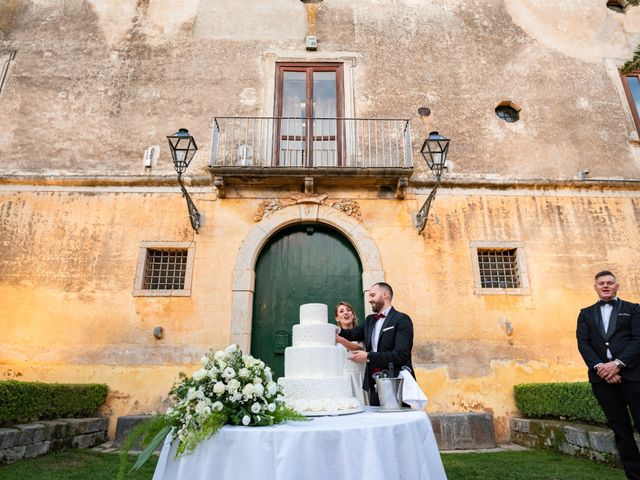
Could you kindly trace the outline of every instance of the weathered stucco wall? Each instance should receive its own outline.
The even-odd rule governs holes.
[[[581,2],[549,0],[538,1],[400,0],[394,2],[363,0],[326,0],[320,6],[317,23],[319,51],[304,51],[305,11],[301,2],[294,0],[200,2],[196,0],[63,1],[22,1],[0,33],[0,49],[16,50],[0,100],[0,154],[3,158],[0,173],[141,173],[144,148],[160,143],[164,150],[155,172],[172,171],[163,137],[181,126],[189,127],[206,153],[214,115],[272,115],[274,65],[263,60],[270,54],[282,59],[326,60],[340,54],[357,59],[353,73],[355,117],[417,118],[417,108],[426,105],[434,111],[428,125],[456,139],[451,148],[453,172],[477,176],[571,178],[586,168],[596,177],[637,177],[640,164],[628,139],[633,126],[620,94],[619,78],[611,74],[611,63],[620,66],[640,40],[640,8],[629,8],[623,15],[611,11],[599,0]],[[508,125],[494,116],[495,105],[508,99],[523,107],[520,122]],[[207,154],[201,154],[189,173],[195,173],[208,162]],[[427,131],[417,131],[417,144]]]
[[[353,198],[360,203],[363,227],[380,252],[385,278],[397,290],[396,306],[410,314],[416,324],[415,362],[432,411],[483,410],[494,414],[499,439],[507,439],[508,417],[514,410],[511,385],[522,382],[585,379],[585,369],[575,347],[574,326],[578,308],[593,302],[592,277],[597,270],[610,267],[621,277],[623,298],[639,300],[638,246],[640,147],[617,71],[640,41],[640,8],[629,8],[623,15],[607,9],[604,1],[536,0],[326,0],[320,5],[317,22],[318,52],[304,50],[305,8],[298,0],[219,1],[177,0],[74,1],[28,0],[0,2],[0,52],[15,51],[0,97],[0,327],[0,378],[52,381],[107,382],[111,389],[107,408],[113,419],[122,414],[160,409],[179,370],[189,371],[206,349],[226,347],[233,333],[232,276],[239,250],[254,225],[254,215],[263,199],[297,194],[279,186],[232,190],[228,199],[220,199],[207,179],[212,118],[217,115],[273,115],[275,61],[345,61],[347,110],[356,118],[412,118],[415,154],[428,131],[436,129],[452,138],[446,187],[439,189],[424,236],[417,236],[412,217],[429,193],[421,180],[432,178],[416,154],[416,172],[405,200],[352,185],[326,190],[331,198]],[[136,297],[132,295],[139,246],[142,241],[194,242],[195,260],[191,297]],[[475,291],[471,247],[473,241],[518,241],[525,252],[529,293],[524,295],[480,295]],[[187,174],[197,178],[190,190],[206,220],[199,236],[190,229],[181,193],[167,183],[174,173],[164,136],[187,126],[201,147]],[[504,123],[493,111],[505,99],[522,106],[520,122]],[[157,165],[145,171],[141,159],[149,145],[162,146]],[[592,178],[620,178],[630,182],[569,182],[585,169]],[[416,108],[430,106],[433,115],[419,122]],[[163,326],[166,336],[159,341],[152,336],[154,326]]]
[[[25,380],[107,382],[112,390],[108,406],[115,419],[120,414],[161,409],[167,392],[179,370],[190,371],[205,350],[227,346],[232,330],[232,275],[240,246],[253,226],[261,198],[218,199],[208,190],[195,191],[198,208],[205,213],[205,227],[195,236],[188,224],[183,198],[173,189],[96,189],[85,192],[44,186],[29,192],[18,186],[4,188],[0,203],[1,243],[4,255],[0,261],[0,323],[4,331],[0,343],[0,378],[20,378]],[[640,262],[638,221],[640,202],[635,191],[483,190],[443,189],[438,195],[424,236],[418,236],[411,219],[424,197],[381,200],[363,190],[352,192],[360,206],[363,226],[379,249],[385,277],[396,289],[395,307],[412,315],[416,328],[414,359],[421,384],[430,397],[429,411],[483,410],[494,414],[499,438],[507,438],[508,416],[514,412],[511,385],[522,382],[585,379],[585,369],[575,347],[574,330],[578,308],[593,302],[592,277],[596,270],[610,267],[620,275],[622,297],[637,301],[640,294],[640,277],[633,266]],[[143,241],[193,241],[196,247],[191,297],[132,297],[139,244]],[[526,295],[478,295],[475,289],[470,241],[520,241],[525,253],[530,293]],[[166,337],[154,339],[152,329],[163,325]],[[331,200],[345,193],[329,192]]]

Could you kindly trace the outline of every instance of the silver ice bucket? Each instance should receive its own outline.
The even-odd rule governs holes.
[[[386,377],[382,376],[378,373],[372,375],[376,382],[376,388],[380,403],[380,408],[384,410],[389,409],[393,410],[397,409],[401,409],[403,404],[402,389],[404,378],[400,377]]]

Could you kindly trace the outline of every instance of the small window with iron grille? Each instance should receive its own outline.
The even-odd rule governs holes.
[[[134,296],[190,296],[191,284],[191,278],[193,267],[193,244],[188,242],[143,242],[140,249],[134,292]]]
[[[517,255],[517,249],[478,249],[478,260],[480,272],[481,288],[519,288],[520,284],[516,253]]]
[[[472,242],[472,257],[474,265],[475,275],[476,293],[504,293],[529,294],[523,250],[518,242]]]

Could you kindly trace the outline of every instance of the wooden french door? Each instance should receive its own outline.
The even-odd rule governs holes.
[[[276,234],[263,249],[256,263],[252,329],[251,354],[262,360],[273,369],[276,378],[284,375],[284,349],[291,344],[292,327],[299,322],[299,305],[307,303],[324,303],[328,305],[330,323],[334,321],[334,307],[339,302],[345,300],[353,305],[361,322],[364,318],[361,263],[353,245],[343,236],[333,229],[317,224],[307,224],[290,227]]]
[[[276,165],[297,167],[330,166],[338,166],[342,164],[341,147],[343,125],[339,119],[343,118],[343,64],[335,63],[301,64],[297,63],[277,63],[275,114],[278,118],[275,125],[277,138],[275,157]]]

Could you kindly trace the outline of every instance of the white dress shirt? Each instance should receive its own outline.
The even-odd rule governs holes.
[[[600,305],[600,309],[603,323],[603,326],[605,333],[608,331],[609,321],[610,323],[611,314],[613,310],[613,306],[609,304],[603,304],[605,305]],[[608,359],[612,361],[612,355],[608,347],[606,354]],[[613,299],[617,301],[617,297]]]
[[[391,306],[390,306],[381,312],[385,316],[376,320],[376,321],[372,335],[372,351],[377,352],[378,345],[378,341],[380,336],[380,332],[383,324],[385,320],[388,316]]]

